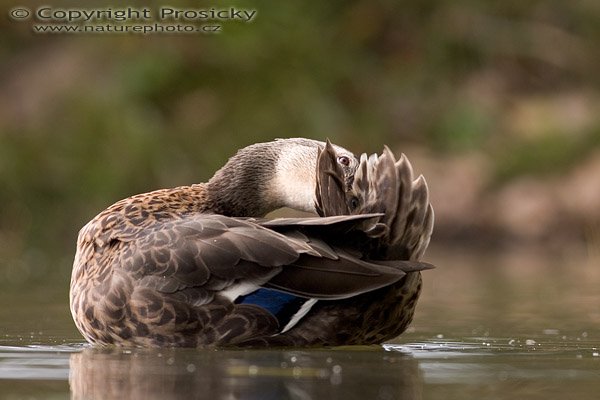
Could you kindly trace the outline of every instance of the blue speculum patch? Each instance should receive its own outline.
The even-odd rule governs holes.
[[[308,299],[300,297],[274,289],[261,288],[247,295],[238,297],[235,302],[237,304],[250,304],[258,306],[268,311],[278,320],[280,327],[285,327],[292,318],[299,310]]]

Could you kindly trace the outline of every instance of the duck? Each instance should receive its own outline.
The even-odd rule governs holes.
[[[134,347],[195,347],[332,346],[381,343],[401,334],[412,320],[422,284],[421,271],[434,267],[420,260],[428,244],[433,226],[433,211],[423,176],[413,180],[412,167],[404,155],[397,161],[387,147],[380,156],[363,154],[359,159],[343,147],[311,139],[293,138],[254,144],[239,150],[208,182],[138,194],[119,201],[102,211],[79,231],[70,287],[70,308],[75,324],[85,339],[92,345]],[[283,207],[308,212],[316,216],[268,219],[266,214]]]

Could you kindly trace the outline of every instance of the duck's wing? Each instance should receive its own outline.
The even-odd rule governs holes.
[[[316,231],[323,230],[335,241],[337,235],[349,232],[356,229],[361,231],[365,225],[376,224],[379,219],[385,214],[381,213],[369,213],[371,214],[347,215],[338,215],[326,217],[307,217],[291,218],[261,219],[252,219],[262,226],[281,231],[292,229],[297,229],[310,230],[314,227]]]
[[[303,256],[296,262],[283,268],[282,271],[269,280],[264,286],[277,289],[300,296],[308,298],[336,300],[350,297],[375,290],[395,283],[408,272],[419,271],[432,268],[430,264],[414,261],[398,261],[392,263],[358,260],[352,255],[337,249],[338,260],[331,262],[325,262],[314,257]]]
[[[208,337],[202,340],[231,344],[263,335],[272,335],[291,329],[319,299],[344,299],[398,282],[407,272],[429,268],[427,264],[411,262],[385,262],[365,261],[357,254],[331,244],[315,233],[340,232],[340,228],[335,226],[371,218],[371,216],[347,216],[347,221],[340,217],[322,218],[321,226],[312,221],[304,228],[298,220],[289,225],[273,223],[278,226],[274,230],[250,219],[240,219],[217,215],[201,215],[178,220],[158,223],[133,235],[113,239],[102,248],[96,248],[97,255],[110,253],[112,279],[104,291],[106,303],[98,306],[96,314],[105,324],[121,325],[124,313],[130,312],[136,319],[152,325],[147,334],[168,334],[171,324],[177,332],[198,331],[198,325],[214,327],[215,340]],[[125,300],[129,311],[120,307]],[[140,323],[136,329],[142,329],[145,325]],[[145,335],[145,329],[137,335]]]
[[[331,231],[339,231],[338,224],[347,229],[348,223],[373,218],[369,216],[358,216],[321,218],[320,235],[302,232],[300,221],[293,221],[296,225],[278,225],[278,231],[269,228],[278,223],[267,223],[263,226],[255,221],[215,215],[202,215],[157,225],[140,233],[132,242],[122,244],[121,256],[116,259],[122,269],[136,278],[139,285],[184,297],[186,301],[198,305],[208,302],[216,295],[223,295],[234,301],[237,296],[245,295],[262,286],[272,287],[290,293],[312,298],[327,299],[345,298],[391,284],[400,279],[409,270],[418,269],[420,264],[407,262],[381,263],[361,259],[360,254],[348,252],[344,248],[328,244],[322,235],[328,221]],[[310,221],[306,227],[310,232],[316,221]],[[422,263],[421,269],[428,268]]]

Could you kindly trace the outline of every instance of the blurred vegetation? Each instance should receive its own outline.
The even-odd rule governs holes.
[[[227,22],[217,35],[41,35],[31,33],[31,21],[0,20],[0,283],[15,285],[57,277],[62,284],[68,281],[78,229],[106,205],[134,193],[206,180],[236,149],[250,143],[280,137],[304,136],[322,139],[326,137],[357,152],[379,151],[384,142],[400,149],[410,145],[425,148],[436,157],[477,152],[489,159],[495,184],[500,185],[523,174],[550,175],[568,171],[600,147],[599,41],[600,37],[600,3],[591,0],[482,2],[473,0],[377,1],[309,1],[299,2],[236,1],[234,6],[259,10],[254,23]],[[168,2],[173,6],[192,8],[231,4],[226,2]],[[0,0],[4,15],[15,3]],[[74,2],[55,2],[51,6],[76,6]],[[148,5],[134,0],[127,6]]]

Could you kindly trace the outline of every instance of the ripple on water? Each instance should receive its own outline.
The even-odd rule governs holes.
[[[85,345],[81,344],[65,344],[56,346],[44,345],[12,346],[0,346],[0,379],[11,380],[64,380],[68,379],[69,373],[69,364],[70,354],[81,351]]]
[[[549,336],[542,336],[531,338],[467,338],[463,340],[440,339],[438,335],[435,339],[404,344],[384,344],[384,350],[408,352],[417,359],[426,384],[478,385],[493,384],[500,382],[528,381],[538,385],[550,385],[559,382],[567,383],[600,382],[600,355],[598,350],[600,343],[577,340],[577,338],[557,337],[554,333]]]

